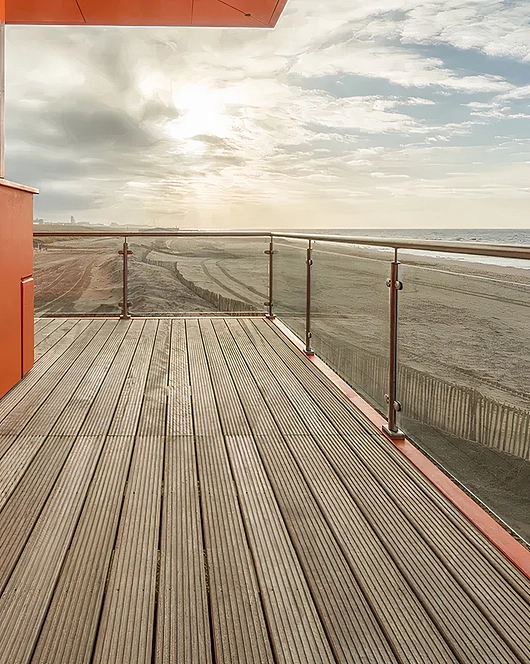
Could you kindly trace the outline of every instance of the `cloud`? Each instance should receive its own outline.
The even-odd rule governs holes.
[[[326,8],[298,0],[290,0],[275,31],[8,27],[7,129],[7,176],[42,188],[36,210],[48,219],[71,213],[79,219],[143,223],[204,225],[267,221],[322,225],[322,215],[344,220],[366,203],[373,221],[379,204],[383,217],[387,199],[436,201],[444,197],[470,198],[479,206],[480,190],[492,198],[526,197],[522,156],[527,150],[530,76],[524,64],[530,55],[529,8],[526,2],[451,0],[328,0]],[[505,58],[520,62],[519,82],[486,64]],[[483,54],[472,67],[467,53]]]
[[[431,86],[439,86],[443,88],[467,92],[501,92],[513,89],[512,85],[498,77],[486,75],[460,76],[444,67],[441,60],[427,57],[390,47],[377,47],[367,48],[365,42],[353,40],[342,44],[333,45],[328,48],[300,56],[291,71],[306,76],[340,75],[346,73],[369,77],[386,79],[392,83],[409,88],[421,88]]]

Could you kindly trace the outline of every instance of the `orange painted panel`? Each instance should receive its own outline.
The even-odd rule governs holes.
[[[278,0],[277,4],[273,12],[270,25],[275,26],[283,12],[287,3],[287,0]]]
[[[186,25],[221,27],[257,27],[274,26],[287,0],[106,0],[37,0],[0,0],[0,21],[2,3],[5,2],[6,24],[46,24],[65,25],[76,24],[130,26],[188,26]]]
[[[74,24],[80,24],[84,23],[83,17],[75,0],[5,0],[6,14],[6,23],[17,24],[51,24],[55,25]]]
[[[21,315],[22,351],[21,374],[23,376],[27,374],[34,364],[34,281],[33,277],[28,277],[21,280]]]
[[[257,20],[267,25],[268,25],[278,2],[278,0],[226,0],[226,4],[230,5],[245,14],[249,14]]]
[[[193,7],[193,15],[192,22],[194,26],[221,27],[263,27],[262,23],[251,16],[247,17],[245,13],[227,3],[221,2],[218,0],[194,0]]]
[[[179,25],[183,26],[191,24],[192,6],[192,0],[87,0],[78,0],[83,14],[87,23],[95,25],[111,25],[164,26]]]
[[[31,192],[12,187],[4,181],[0,181],[0,396],[4,395],[22,376],[22,297],[21,280],[31,274],[33,257],[32,238],[33,198]],[[26,302],[26,321],[29,317],[33,326],[32,301]],[[29,314],[31,305],[31,317]]]

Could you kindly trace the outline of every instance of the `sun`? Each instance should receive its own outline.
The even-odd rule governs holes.
[[[220,138],[229,138],[233,127],[233,120],[226,112],[226,106],[222,90],[207,87],[200,84],[186,84],[174,92],[173,99],[176,108],[181,114],[179,118],[168,123],[168,131],[171,137],[183,140],[190,139],[199,135],[208,135]]]

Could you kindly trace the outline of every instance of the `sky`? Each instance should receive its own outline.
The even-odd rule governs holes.
[[[169,28],[7,27],[6,178],[39,188],[34,214],[50,222],[66,222],[72,214],[79,222],[137,224],[168,228],[530,228],[530,2],[523,0],[328,0],[323,3],[289,0],[275,30]]]

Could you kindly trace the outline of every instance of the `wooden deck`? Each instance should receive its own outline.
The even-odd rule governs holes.
[[[239,663],[487,663],[530,662],[530,583],[380,435],[363,418],[332,383],[286,341],[265,319],[215,319],[117,321],[41,319],[36,322],[37,365],[0,403],[0,662],[54,664]]]

